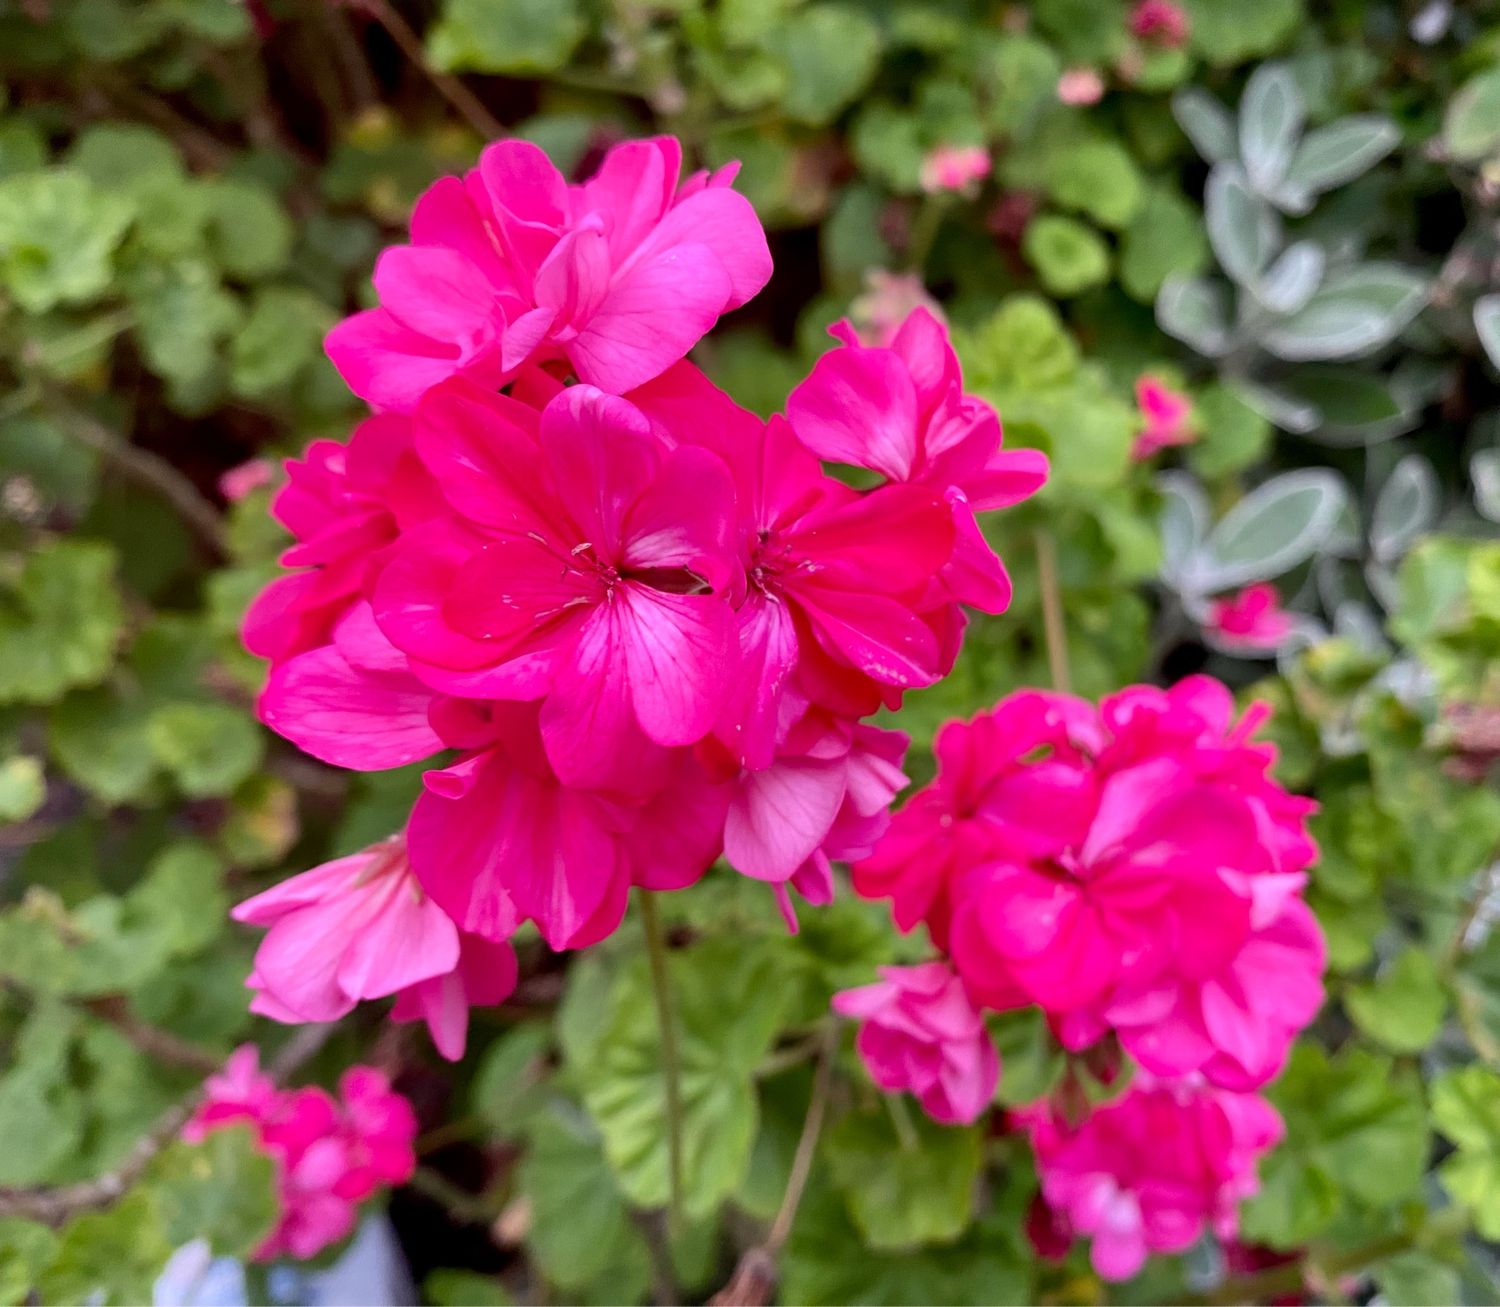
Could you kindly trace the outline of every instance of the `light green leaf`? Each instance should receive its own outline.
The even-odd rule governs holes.
[[[578,0],[445,0],[439,20],[427,31],[427,56],[441,70],[513,74],[546,74],[564,65],[587,30]]]
[[[25,821],[40,808],[46,797],[46,787],[44,769],[39,759],[30,755],[16,754],[0,762],[0,823]]]
[[[1263,345],[1280,358],[1292,361],[1319,361],[1353,357],[1368,353],[1391,341],[1415,318],[1427,300],[1428,285],[1425,279],[1408,269],[1390,263],[1370,263],[1330,275],[1302,309],[1274,322],[1260,334]]]
[[[1084,213],[1101,226],[1117,230],[1125,227],[1141,208],[1145,195],[1142,180],[1128,152],[1116,142],[1107,138],[1087,137],[1047,152],[1045,179],[1047,193],[1059,206]]]
[[[1110,271],[1110,251],[1102,238],[1091,228],[1071,218],[1053,214],[1043,214],[1029,223],[1023,238],[1022,250],[1027,260],[1036,270],[1042,283],[1050,293],[1066,297],[1079,294],[1106,281]]]
[[[78,1216],[63,1229],[54,1257],[38,1279],[38,1290],[42,1301],[58,1303],[96,1302],[101,1307],[124,1307],[152,1300],[152,1285],[173,1250],[156,1195],[145,1189],[138,1189],[111,1208]]]
[[[321,341],[337,316],[321,299],[301,289],[273,286],[257,291],[250,313],[232,340],[230,385],[235,394],[252,399],[262,399],[290,384],[304,369],[321,358]]]
[[[919,1111],[909,1111],[915,1139],[906,1142],[898,1135],[885,1105],[877,1101],[871,1110],[850,1113],[831,1128],[824,1148],[832,1177],[867,1245],[878,1250],[904,1249],[931,1243],[949,1243],[960,1237],[972,1218],[982,1151],[978,1129],[941,1126]]]
[[[242,712],[227,705],[213,702],[184,702],[165,706],[153,712],[146,728],[146,737],[153,755],[187,797],[200,798],[226,794],[259,767],[264,748],[264,736],[255,721]]]
[[[1259,463],[1271,445],[1272,431],[1269,423],[1251,408],[1228,386],[1215,383],[1194,394],[1194,409],[1200,435],[1187,451],[1189,463],[1201,476],[1212,479],[1229,475]]]
[[[1345,998],[1345,1005],[1353,1021],[1377,1043],[1398,1053],[1415,1053],[1426,1047],[1440,1028],[1448,1006],[1448,1000],[1435,965],[1428,955],[1415,948],[1408,948],[1373,982],[1353,987]]]
[[[126,197],[97,188],[81,173],[58,169],[45,172],[23,173],[0,180],[0,281],[24,309],[41,313],[63,304],[76,304],[98,299],[109,287],[113,273],[113,256],[134,216],[134,208]]]
[[[0,1303],[7,1307],[18,1307],[27,1301],[40,1272],[54,1256],[58,1237],[45,1225],[17,1218],[0,1218]]]
[[[1448,152],[1456,161],[1472,163],[1482,160],[1500,146],[1500,66],[1488,68],[1470,78],[1459,90],[1448,104],[1443,123],[1443,142]]]
[[[478,1066],[470,1091],[470,1102],[475,1113],[500,1137],[513,1137],[525,1131],[531,1119],[546,1099],[544,1084],[548,1070],[546,1059],[552,1035],[545,1024],[531,1022],[514,1027],[488,1048]]]
[[[242,280],[258,279],[279,272],[286,266],[292,248],[293,226],[280,201],[269,188],[252,182],[223,178],[207,183],[210,248],[218,265],[232,277]]]
[[[1165,280],[1173,274],[1190,276],[1200,271],[1207,262],[1208,246],[1202,221],[1196,209],[1173,187],[1158,186],[1152,188],[1123,234],[1120,263],[1120,278],[1125,289],[1135,299],[1148,304],[1153,303]]]
[[[1456,1201],[1473,1209],[1478,1234],[1487,1239],[1500,1238],[1500,1075],[1486,1066],[1474,1064],[1441,1075],[1432,1085],[1432,1111],[1435,1127],[1457,1145],[1458,1151],[1447,1159],[1438,1170],[1442,1183]]]
[[[94,542],[60,541],[43,546],[28,557],[18,577],[0,584],[0,703],[52,703],[68,689],[100,680],[111,664],[123,617],[115,580],[116,555],[110,547]]]
[[[153,1162],[142,1183],[150,1187],[156,1198],[167,1235],[176,1246],[196,1238],[206,1239],[216,1255],[247,1258],[275,1226],[279,1212],[275,1162],[263,1151],[249,1126],[236,1125],[212,1132],[201,1144],[174,1143]]]
[[[1242,0],[1182,0],[1188,17],[1190,47],[1212,65],[1227,67],[1274,53],[1296,30],[1303,18],[1302,0],[1261,0],[1247,7]]]
[[[859,96],[874,75],[879,59],[881,40],[879,28],[858,9],[835,3],[820,3],[799,9],[773,32],[771,46],[784,61],[787,71],[780,107],[793,120],[815,126],[827,124]]]

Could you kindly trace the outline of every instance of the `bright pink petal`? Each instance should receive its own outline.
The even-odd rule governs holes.
[[[838,349],[823,354],[808,377],[793,390],[787,401],[787,417],[801,442],[823,460],[876,470],[892,481],[905,481],[911,474],[917,453],[917,394],[907,367],[898,356],[888,350]]]

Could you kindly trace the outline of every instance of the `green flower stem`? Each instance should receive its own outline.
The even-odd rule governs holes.
[[[886,1093],[881,1096],[891,1118],[902,1149],[906,1151],[914,1151],[920,1148],[920,1142],[903,1095]]]
[[[920,274],[930,253],[948,207],[949,197],[941,192],[924,196],[912,224],[905,261],[910,271]]]
[[[675,1228],[681,1216],[683,1187],[681,1069],[677,1042],[676,1019],[667,962],[667,947],[654,892],[641,890],[639,900],[661,1037],[661,1058],[664,1089],[669,1175],[669,1216]]]
[[[1065,622],[1057,566],[1055,546],[1051,536],[1045,529],[1038,529],[1035,534],[1039,585],[1043,614],[1045,644],[1052,688],[1059,693],[1070,693],[1071,689]]]

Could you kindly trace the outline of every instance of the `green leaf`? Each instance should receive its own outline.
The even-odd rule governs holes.
[[[260,766],[265,739],[257,723],[240,710],[216,702],[182,703],[163,706],[152,714],[145,731],[153,755],[187,797],[200,798],[226,794]]]
[[[445,0],[439,20],[427,31],[427,55],[439,70],[515,74],[547,73],[564,66],[587,30],[578,0]]]
[[[1110,269],[1110,249],[1093,229],[1073,219],[1061,215],[1045,214],[1028,223],[1021,248],[1027,260],[1036,270],[1043,285],[1051,293],[1065,297],[1076,295],[1107,281]]]
[[[96,453],[77,442],[58,422],[40,414],[26,414],[0,422],[0,479],[21,478],[42,501],[44,509],[59,511],[71,519],[86,511],[95,493],[98,477],[98,459]]]
[[[1001,1076],[995,1096],[997,1102],[1008,1107],[1019,1107],[1036,1102],[1050,1092],[1066,1068],[1067,1060],[1061,1048],[1052,1036],[1044,1015],[1037,1008],[1019,1012],[1000,1014],[989,1019],[988,1025],[1001,1059]]]
[[[1194,395],[1194,411],[1201,435],[1187,450],[1189,463],[1199,475],[1209,479],[1224,477],[1252,466],[1264,458],[1270,447],[1273,433],[1270,424],[1227,386],[1215,382]]]
[[[1435,965],[1428,955],[1415,948],[1408,948],[1373,982],[1352,988],[1345,999],[1345,1005],[1353,1021],[1377,1043],[1397,1053],[1415,1053],[1426,1047],[1441,1027],[1448,1005],[1447,997]]]
[[[0,1185],[29,1185],[54,1180],[59,1167],[75,1153],[84,1137],[84,1103],[72,1084],[72,1069],[67,1061],[76,1024],[64,1010],[44,1002],[36,1005],[12,1047],[4,1075],[0,1077],[0,1136],[6,1140],[6,1148],[0,1151]]]
[[[743,1181],[756,1131],[757,1107],[753,1078],[758,1063],[771,1046],[786,999],[785,952],[779,941],[725,939],[715,939],[671,955],[671,981],[679,1019],[678,1041],[681,1070],[684,1206],[688,1216],[706,1216]],[[594,1046],[584,1089],[585,1102],[603,1134],[605,1153],[625,1195],[638,1207],[663,1207],[669,1198],[665,1105],[659,1029],[643,956],[622,970],[611,990],[608,1022]]]
[[[1229,296],[1223,283],[1196,276],[1170,274],[1163,284],[1156,303],[1156,317],[1162,330],[1204,355],[1217,358],[1227,352],[1229,344],[1230,320]]]
[[[786,65],[785,91],[780,100],[781,109],[793,120],[815,126],[828,124],[866,88],[878,65],[881,41],[879,28],[859,10],[842,4],[822,3],[800,9],[776,28],[771,43]]]
[[[47,1226],[17,1218],[0,1218],[0,1303],[7,1307],[18,1307],[27,1301],[40,1272],[54,1256],[58,1238]]]
[[[0,823],[25,821],[41,807],[47,795],[44,770],[40,760],[33,756],[18,754],[5,759],[0,765]]]
[[[1333,529],[1347,497],[1339,477],[1327,469],[1301,469],[1266,480],[1235,504],[1211,532],[1188,580],[1201,592],[1211,593],[1278,576],[1303,562],[1324,544]]]
[[[46,140],[37,125],[28,119],[10,117],[0,120],[0,179],[21,173],[39,170],[45,166],[47,157]]]
[[[1261,333],[1261,341],[1267,350],[1288,361],[1319,361],[1354,357],[1370,352],[1392,341],[1419,313],[1427,299],[1428,283],[1418,274],[1392,263],[1369,263],[1331,274],[1300,310],[1275,321]]]
[[[1045,174],[1046,192],[1059,206],[1084,213],[1101,226],[1116,230],[1124,228],[1139,211],[1145,197],[1143,183],[1128,152],[1115,141],[1104,138],[1085,138],[1048,152]]]
[[[1453,1198],[1473,1210],[1476,1228],[1483,1239],[1500,1239],[1500,1074],[1482,1065],[1474,1064],[1441,1075],[1432,1085],[1432,1113],[1435,1126],[1457,1146],[1457,1151],[1439,1167],[1440,1179]]]
[[[1185,87],[1173,95],[1171,103],[1172,114],[1199,154],[1211,164],[1235,161],[1238,156],[1238,142],[1234,119],[1226,108],[1210,93],[1198,87]]]
[[[422,1282],[423,1301],[438,1307],[509,1307],[515,1300],[498,1279],[469,1270],[445,1268],[429,1272]]]
[[[1294,213],[1303,213],[1311,208],[1312,197],[1353,180],[1391,152],[1400,141],[1400,131],[1393,122],[1379,115],[1366,114],[1348,116],[1308,132],[1297,147],[1275,199],[1280,206]]]
[[[139,801],[147,796],[159,768],[146,737],[150,705],[139,695],[121,693],[112,688],[95,688],[73,692],[48,713],[49,743],[53,758],[72,779],[111,806]]]
[[[275,1162],[262,1150],[249,1126],[237,1125],[211,1132],[201,1144],[174,1143],[153,1162],[143,1182],[154,1192],[168,1237],[176,1246],[199,1237],[207,1240],[215,1254],[243,1259],[249,1256],[276,1225],[279,1208]]]
[[[646,1252],[618,1187],[602,1156],[598,1136],[570,1105],[560,1103],[542,1114],[530,1132],[531,1144],[519,1172],[519,1186],[530,1203],[532,1219],[528,1247],[546,1278],[564,1292],[579,1290],[609,1275],[618,1302],[636,1301],[648,1279]]]
[[[514,1027],[487,1049],[477,1068],[470,1091],[471,1108],[497,1136],[507,1138],[525,1132],[532,1117],[546,1100],[544,1084],[548,1071],[547,1056],[551,1041],[551,1033],[545,1024],[532,1022]]]
[[[830,1129],[824,1150],[831,1173],[867,1246],[879,1250],[903,1249],[933,1243],[950,1243],[958,1238],[971,1221],[982,1154],[979,1130],[938,1125],[920,1111],[908,1112],[915,1138],[904,1143],[896,1131],[887,1105],[876,1101],[872,1110],[847,1114]]]
[[[1015,295],[1005,300],[977,330],[956,335],[956,346],[971,384],[1001,388],[1043,388],[1070,381],[1079,367],[1080,352],[1052,304],[1038,296]]]
[[[61,169],[44,172],[19,174],[0,180],[0,281],[24,309],[41,313],[63,304],[84,303],[98,298],[109,288],[113,273],[113,256],[133,218],[135,209],[125,197],[96,188],[83,174]]]
[[[1248,7],[1240,0],[1182,0],[1188,18],[1190,47],[1210,64],[1226,67],[1274,53],[1295,31],[1303,19],[1302,0],[1264,0]]]
[[[1203,224],[1196,208],[1173,187],[1158,186],[1151,189],[1123,234],[1120,261],[1120,278],[1125,289],[1135,299],[1148,304],[1154,301],[1163,284],[1170,275],[1191,275],[1201,271],[1207,262],[1208,246]]]
[[[126,281],[127,293],[136,315],[136,333],[148,366],[158,375],[184,388],[212,388],[222,367],[222,344],[241,322],[242,312],[238,301],[222,287],[214,270],[200,258],[165,264],[153,264],[138,271]]]
[[[1453,1307],[1464,1300],[1458,1271],[1426,1252],[1413,1250],[1386,1259],[1372,1270],[1385,1301],[1405,1307]]]
[[[1307,106],[1289,69],[1285,64],[1263,64],[1252,74],[1241,99],[1238,116],[1240,157],[1251,184],[1261,195],[1269,194],[1279,185],[1286,173],[1299,140]]]
[[[115,584],[116,553],[104,544],[79,541],[58,541],[44,546],[29,556],[17,577],[0,580],[0,703],[48,703],[59,699],[66,690],[98,681],[109,669],[124,616]]]
[[[1482,160],[1500,146],[1500,66],[1485,69],[1465,82],[1448,104],[1443,123],[1443,142],[1450,156],[1460,162],[1474,163]]]
[[[282,271],[290,257],[293,235],[292,224],[279,200],[269,188],[256,183],[224,178],[208,182],[209,244],[218,266],[233,277],[242,280],[258,279]]]
[[[1242,286],[1254,286],[1281,242],[1281,227],[1273,210],[1249,185],[1242,171],[1233,165],[1218,165],[1210,173],[1205,195],[1205,219],[1209,241],[1217,258],[1227,274]]]
[[[132,888],[124,900],[131,919],[163,941],[163,945],[174,957],[194,953],[220,937],[230,904],[222,882],[223,866],[213,852],[202,844],[184,841],[166,848],[151,861],[142,880]]]
[[[260,400],[290,384],[309,365],[321,359],[321,339],[337,317],[324,302],[304,290],[274,286],[257,291],[250,313],[234,337],[231,348],[231,389],[239,396]]]
[[[94,1302],[103,1307],[118,1307],[152,1301],[152,1285],[172,1251],[156,1195],[140,1188],[110,1208],[77,1217],[63,1229],[54,1257],[37,1281],[41,1301],[61,1303]]]

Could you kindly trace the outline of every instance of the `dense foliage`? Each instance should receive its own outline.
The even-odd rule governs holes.
[[[698,1301],[731,1282],[735,1300],[885,1302],[1260,1300],[1380,1292],[1399,1302],[1494,1302],[1500,1203],[1500,935],[1491,933],[1491,871],[1500,843],[1500,271],[1500,10],[1490,4],[1061,0],[1009,5],[949,0],[433,0],[0,0],[0,1006],[0,1300],[142,1302],[173,1251],[195,1239],[243,1259],[277,1228],[278,1162],[244,1123],[178,1138],[203,1080],[249,1041],[278,1080],[333,1087],[354,1063],[373,1064],[416,1106],[418,1171],[390,1208],[429,1301]],[[694,359],[747,408],[774,413],[830,344],[824,328],[843,314],[878,336],[931,296],[948,320],[969,387],[1002,413],[1007,447],[1045,450],[1053,473],[1042,493],[984,524],[1015,582],[1008,612],[973,619],[954,673],[879,723],[913,735],[908,772],[929,781],[935,729],[1028,686],[1103,695],[1204,670],[1271,708],[1278,783],[1318,803],[1307,898],[1328,941],[1327,1004],[1266,1093],[1286,1124],[1231,1244],[1209,1236],[1113,1285],[1037,1228],[1034,1157],[1011,1112],[1044,1099],[1066,1111],[1114,1101],[1130,1078],[1088,1052],[1068,1053],[1036,1009],[988,1018],[1003,1064],[994,1113],[975,1125],[938,1125],[876,1090],[829,998],[931,954],[925,929],[905,935],[846,882],[790,936],[768,890],[723,868],[662,901],[682,1075],[683,1212],[672,1222],[661,1039],[639,915],[587,952],[551,952],[530,926],[515,937],[519,983],[505,1006],[475,1009],[465,1060],[452,1065],[374,1005],[300,1032],[249,1015],[245,984],[257,940],[228,909],[285,876],[391,836],[421,790],[421,765],[357,775],[318,764],[256,722],[265,666],[241,646],[240,624],[288,541],[267,504],[311,439],[345,440],[365,412],[322,353],[326,331],[373,299],[370,268],[434,178],[471,167],[487,138],[525,137],[578,180],[621,138],[674,133],[695,164],[744,163],[736,183],[768,226],[775,271],[766,290],[701,344]]]

